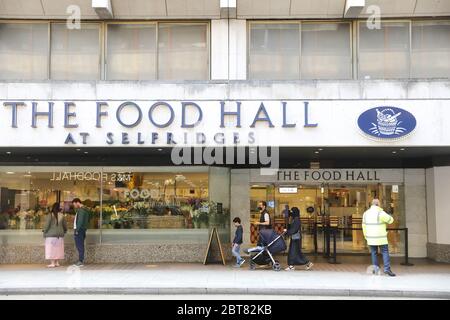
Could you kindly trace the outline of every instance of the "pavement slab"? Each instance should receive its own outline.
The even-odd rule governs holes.
[[[145,264],[87,265],[81,268],[70,266],[49,269],[41,265],[0,265],[0,295],[67,294],[131,294],[163,295],[168,294],[191,295],[275,295],[363,297],[420,298],[433,298],[450,299],[450,265],[436,263],[420,258],[410,267],[394,264],[392,269],[397,273],[397,277],[377,276],[367,272],[369,266],[360,262],[353,262],[334,265],[316,259],[314,269],[308,272],[299,268],[294,271],[284,271],[276,272],[264,267],[251,271],[246,265],[242,268],[234,268],[230,265],[174,264]]]

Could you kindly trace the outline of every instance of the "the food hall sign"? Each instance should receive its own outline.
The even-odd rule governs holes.
[[[233,145],[242,144],[247,145],[255,143],[255,133],[252,129],[261,126],[271,128],[294,128],[298,126],[308,128],[317,127],[318,123],[313,123],[309,115],[309,102],[301,102],[303,117],[299,117],[290,112],[288,102],[279,101],[276,112],[266,107],[265,102],[260,102],[257,108],[249,115],[248,108],[244,112],[241,101],[226,102],[222,101],[196,102],[190,101],[175,102],[157,101],[142,102],[124,101],[91,101],[87,107],[86,101],[78,102],[63,102],[9,101],[3,103],[3,115],[6,109],[9,115],[3,116],[1,125],[15,129],[29,126],[36,129],[46,127],[52,129],[59,127],[63,127],[67,133],[62,137],[56,137],[63,140],[65,145],[90,145],[93,139],[98,139],[98,134],[102,135],[104,145],[145,145],[165,144],[169,145],[182,144],[188,145],[195,144]],[[213,120],[211,116],[211,109],[215,110]],[[235,130],[226,134],[227,129]],[[25,113],[29,113],[27,117],[22,117]],[[218,131],[212,132],[211,127]],[[108,131],[112,128],[119,130]],[[210,116],[205,120],[205,115]]]
[[[122,101],[118,100],[98,101],[35,101],[31,100],[15,101],[0,101],[0,146],[174,146],[217,146],[249,145],[268,146],[306,146],[327,145],[331,146],[354,145],[367,145],[367,140],[356,134],[358,126],[364,131],[374,132],[386,141],[397,139],[413,130],[412,114],[403,109],[378,107],[374,110],[368,108],[378,104],[365,101],[308,101],[296,100],[282,101],[240,100],[168,101]],[[376,120],[376,110],[383,115]],[[393,131],[393,135],[388,135],[391,126]],[[356,124],[357,117],[361,120]],[[365,116],[367,110],[372,110]]]
[[[279,169],[272,178],[272,182],[283,183],[362,183],[399,183],[403,182],[403,175],[402,170],[382,169]],[[260,176],[258,171],[252,171],[252,182],[258,182],[267,181],[267,176]]]

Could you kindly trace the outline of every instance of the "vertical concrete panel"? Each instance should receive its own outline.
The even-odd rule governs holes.
[[[219,20],[211,20],[211,80],[226,80],[228,76],[228,19],[221,19]]]
[[[428,237],[428,241],[432,243],[436,243],[437,239],[436,234],[436,222],[435,199],[435,189],[434,172],[434,168],[426,169],[426,183],[427,217]]]
[[[247,76],[247,20],[230,20],[230,80],[246,80]]]
[[[425,173],[425,169],[405,169],[405,218],[406,226],[409,230],[409,253],[410,257],[427,257],[427,252],[426,248],[427,242],[426,200]]]
[[[450,167],[435,167],[434,170],[435,189],[434,191],[435,197],[436,239],[436,243],[441,244],[450,244],[450,234],[449,230],[450,222],[449,206],[450,184]]]
[[[246,20],[227,19],[211,20],[211,80],[245,80],[247,72],[247,37]]]
[[[228,209],[230,208],[230,168],[214,167],[210,167],[209,172],[209,199],[215,202],[219,202],[223,204],[223,208]]]
[[[231,172],[231,220],[235,217],[239,217],[242,221],[244,233],[244,246],[248,246],[250,243],[250,169],[232,169]],[[231,237],[234,238],[234,228],[232,225],[231,232]]]

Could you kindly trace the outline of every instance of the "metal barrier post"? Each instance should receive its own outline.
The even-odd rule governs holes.
[[[337,243],[336,239],[336,235],[338,230],[334,228],[330,230],[332,230],[333,240],[333,254],[331,258],[331,262],[329,259],[328,263],[333,264],[340,264],[340,262],[337,262],[337,252],[336,243]]]
[[[323,257],[325,258],[329,258],[330,256],[330,228],[328,225],[324,225],[323,228],[324,236],[323,253]]]
[[[318,244],[317,233],[318,231],[317,224],[315,221],[313,229],[313,235],[314,239],[313,237],[314,245],[314,253],[317,254],[318,252]]]
[[[413,266],[413,264],[411,263],[409,263],[409,259],[408,244],[408,228],[404,228],[403,230],[405,231],[405,261],[400,265],[409,266]]]

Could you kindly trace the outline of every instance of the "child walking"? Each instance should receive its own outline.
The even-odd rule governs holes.
[[[241,223],[241,221],[239,217],[234,217],[233,222],[236,228],[235,235],[232,245],[232,253],[236,258],[236,263],[235,267],[240,267],[245,261],[240,255],[240,246],[243,242],[243,229]]]

